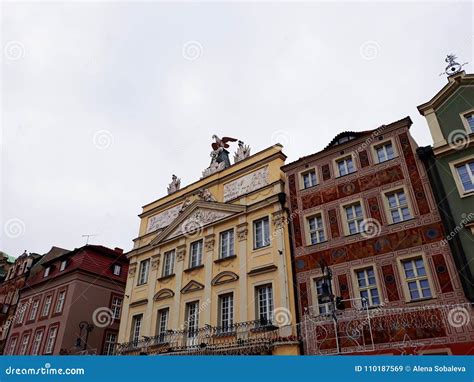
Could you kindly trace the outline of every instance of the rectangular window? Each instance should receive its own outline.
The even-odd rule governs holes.
[[[465,118],[467,122],[468,126],[470,130],[469,132],[472,133],[474,132],[474,114],[469,114],[471,115],[466,115]]]
[[[346,220],[349,234],[354,234],[362,232],[363,228],[363,213],[361,204],[359,202],[345,207],[344,208],[346,216]]]
[[[257,319],[261,325],[268,325],[272,323],[273,315],[273,294],[271,285],[263,285],[265,286],[260,286],[256,288],[257,296]]]
[[[50,295],[45,298],[45,299],[41,316],[44,317],[48,316],[51,307],[52,297],[51,295]]]
[[[174,266],[175,252],[176,251],[172,250],[164,253],[163,267],[163,271],[162,276],[164,277],[172,275],[174,272]]]
[[[138,279],[137,284],[138,286],[147,283],[149,270],[150,260],[148,259],[141,261],[140,264]]]
[[[412,218],[409,207],[407,199],[404,190],[399,190],[397,191],[388,193],[386,196],[388,202],[389,210],[392,222],[395,223],[411,219]]]
[[[380,299],[376,281],[375,273],[373,267],[368,267],[368,268],[356,271],[357,283],[360,296],[362,300],[362,305],[370,307],[380,305]]]
[[[16,346],[17,342],[17,337],[15,337],[11,339],[9,347],[7,354],[10,355],[14,355],[15,353]]]
[[[190,302],[186,304],[186,328],[188,333],[188,337],[191,338],[197,337],[198,332],[199,318],[199,303],[200,302],[196,301],[194,302]]]
[[[309,232],[310,236],[311,244],[317,244],[325,241],[325,235],[323,223],[321,214],[318,214],[318,215],[308,218]]]
[[[106,335],[103,354],[106,355],[114,355],[115,353],[115,348],[117,341],[117,335],[116,333],[108,332]]]
[[[43,276],[45,279],[50,273],[50,269],[51,269],[49,266],[45,268]]]
[[[378,162],[381,163],[392,159],[396,156],[395,155],[391,141],[378,146],[375,148],[377,155]]]
[[[355,167],[353,162],[353,158],[350,156],[345,158],[341,159],[336,162],[339,176],[342,176],[355,172]]]
[[[67,264],[67,260],[63,260],[62,262],[61,260],[60,267],[60,272],[64,271],[66,268]]]
[[[264,247],[270,245],[269,219],[270,218],[267,217],[254,221],[253,225],[254,231],[254,248],[256,249]]]
[[[114,264],[113,269],[113,273],[114,275],[119,276],[121,273],[121,266],[117,264]]]
[[[234,230],[232,229],[220,233],[220,258],[225,258],[229,257],[234,256]]]
[[[62,312],[65,300],[66,292],[64,291],[60,291],[62,292],[59,292],[57,300],[55,309],[55,313],[60,313]]]
[[[24,334],[22,340],[21,345],[19,351],[19,355],[25,355],[27,351],[29,343],[30,338],[30,334],[28,333],[29,334]]]
[[[31,354],[32,355],[38,355],[43,336],[43,330],[40,330],[35,333],[32,347]]]
[[[16,324],[22,324],[25,316],[26,311],[28,304],[26,303],[22,303],[18,305],[17,314]]]
[[[119,320],[121,315],[121,311],[123,300],[121,297],[114,296],[112,299],[111,308],[113,313],[113,317],[115,320]]]
[[[53,327],[49,329],[49,330],[47,339],[44,353],[47,354],[52,354],[53,352],[58,329],[57,327]]]
[[[29,316],[29,320],[32,321],[36,319],[36,317],[38,310],[40,301],[38,300],[34,300],[32,304]]]
[[[191,243],[190,252],[190,262],[189,267],[192,268],[196,267],[202,264],[203,241],[201,240],[195,242]]]
[[[143,314],[141,314],[133,316],[132,325],[131,338],[131,342],[136,343],[138,342],[140,337],[141,327],[143,316]]]
[[[232,332],[233,327],[233,312],[234,308],[233,301],[233,294],[227,294],[219,296],[219,328],[222,333]]]
[[[311,170],[302,174],[303,184],[303,188],[309,188],[315,186],[317,183],[316,173],[315,170]]]
[[[169,309],[167,307],[166,309],[162,309],[158,310],[158,325],[157,332],[158,338],[160,343],[166,342],[166,336],[168,328],[169,313]]]
[[[315,287],[317,296],[317,300],[318,310],[319,314],[329,314],[330,310],[330,288],[327,280],[321,278],[316,280],[315,281]]]
[[[466,163],[456,166],[456,170],[457,172],[462,185],[464,193],[465,192],[470,192],[474,191],[474,161],[473,161]]]
[[[422,257],[403,261],[402,263],[404,271],[405,276],[405,280],[408,290],[410,296],[410,300],[414,300],[427,298],[431,298],[432,296],[428,278],[425,267]]]

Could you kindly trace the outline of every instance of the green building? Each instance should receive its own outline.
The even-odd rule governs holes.
[[[418,148],[418,154],[424,163],[437,200],[440,212],[446,231],[445,245],[449,245],[455,261],[466,296],[470,301],[474,301],[474,145],[474,74],[467,74],[461,70],[461,65],[457,64],[454,56],[448,56],[446,72],[448,76],[448,82],[432,99],[418,107],[419,112],[425,117],[433,140],[433,146]]]

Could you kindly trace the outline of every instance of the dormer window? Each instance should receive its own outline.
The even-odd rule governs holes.
[[[113,274],[117,276],[119,276],[121,273],[121,266],[117,264],[114,264],[113,267]]]
[[[67,264],[67,260],[63,260],[62,262],[61,260],[60,268],[60,272],[64,271],[66,268]]]
[[[50,266],[49,266],[45,268],[43,277],[45,278],[49,276],[51,268]]]

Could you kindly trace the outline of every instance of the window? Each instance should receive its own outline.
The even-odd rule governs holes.
[[[317,244],[325,241],[325,235],[323,223],[321,214],[308,218],[309,231],[310,239],[311,244]]]
[[[28,304],[26,303],[21,303],[23,304],[19,304],[17,311],[16,324],[22,324],[25,316],[26,311]]]
[[[166,340],[166,334],[168,329],[169,309],[167,308],[165,309],[158,310],[158,321],[157,333],[159,340],[159,342],[165,342]]]
[[[329,314],[330,310],[330,300],[329,296],[330,292],[330,287],[327,280],[321,278],[316,280],[315,281],[315,287],[316,291],[317,299],[318,310],[319,314]]]
[[[65,270],[67,265],[67,260],[63,260],[62,262],[61,260],[60,266],[60,270],[59,268],[60,272],[61,272]]]
[[[414,300],[427,298],[431,298],[432,296],[428,278],[425,268],[424,263],[422,257],[418,258],[402,261],[403,268],[405,276],[405,279],[408,290],[410,296],[410,300]]]
[[[40,330],[35,333],[34,337],[31,351],[31,355],[38,355],[43,336],[43,330]]]
[[[56,302],[55,313],[61,313],[63,309],[64,303],[65,301],[66,291],[61,291],[60,293],[59,291],[58,297]]]
[[[456,170],[462,185],[462,189],[465,193],[474,191],[474,161],[469,162],[461,164],[461,165],[456,166]]]
[[[45,300],[41,316],[44,317],[49,315],[50,307],[51,307],[52,297],[51,295],[50,295],[45,298]]]
[[[117,320],[120,319],[121,313],[121,309],[123,301],[124,300],[120,297],[114,296],[112,299],[111,307],[113,314],[113,318]]]
[[[219,325],[221,333],[226,333],[232,331],[233,321],[233,311],[234,307],[233,302],[233,294],[227,294],[219,296]]]
[[[174,265],[175,251],[173,250],[164,253],[163,269],[163,273],[162,276],[164,277],[172,275],[174,271]]]
[[[472,113],[464,116],[465,119],[467,123],[467,127],[469,128],[469,133],[473,133],[474,131],[474,113]]]
[[[138,280],[137,285],[142,285],[146,283],[147,283],[148,277],[149,268],[150,260],[148,259],[141,261],[140,264]]]
[[[11,339],[9,347],[7,354],[10,355],[14,355],[16,347],[17,341],[17,337],[15,337]]]
[[[117,334],[112,332],[107,332],[104,345],[104,349],[103,354],[106,355],[114,355],[115,353],[115,348],[117,341]]]
[[[131,339],[132,343],[137,343],[140,337],[141,325],[143,317],[143,314],[141,314],[133,316],[132,324]]]
[[[347,157],[336,161],[339,176],[342,176],[355,172],[355,169],[352,156]]]
[[[303,186],[304,189],[312,187],[316,185],[317,183],[316,173],[315,170],[311,170],[302,174]]]
[[[44,278],[49,277],[47,276],[51,273],[50,272],[51,267],[49,266],[45,268],[43,276]]]
[[[375,147],[375,151],[377,156],[378,163],[381,163],[392,159],[395,158],[395,155],[393,147],[391,142],[386,142],[386,143],[379,145]]]
[[[230,257],[234,255],[234,230],[232,229],[220,233],[220,258],[225,258]]]
[[[38,313],[39,303],[41,301],[37,300],[35,300],[32,302],[31,311],[30,309],[29,319],[30,321],[34,321],[36,319],[37,311]]]
[[[257,320],[259,320],[260,325],[266,325],[271,324],[273,316],[273,300],[272,285],[265,285],[263,286],[257,287]]]
[[[359,294],[362,299],[363,306],[371,307],[376,306],[380,304],[379,292],[378,291],[375,274],[373,266],[365,269],[360,270],[356,270],[357,283]]]
[[[21,345],[19,351],[19,355],[25,355],[27,351],[29,343],[30,338],[30,334],[28,333],[26,334],[24,334],[22,340]]]
[[[200,302],[196,301],[194,302],[190,302],[186,304],[186,328],[188,333],[188,337],[191,338],[197,337],[198,332],[199,316],[199,303]]]
[[[121,273],[121,265],[115,264],[113,266],[113,274],[117,276],[119,276]]]
[[[253,222],[254,234],[254,248],[256,249],[264,247],[270,245],[269,222],[268,216],[266,217]]]
[[[202,260],[203,242],[204,241],[201,240],[194,242],[191,244],[190,253],[190,262],[189,267],[192,268],[196,267],[202,264]]]
[[[44,354],[50,354],[53,352],[58,329],[57,327],[53,327],[49,329],[48,336],[46,342]]]
[[[397,223],[403,221],[408,220],[412,218],[409,207],[407,199],[404,190],[398,190],[398,191],[387,193],[386,196],[388,204],[390,216],[393,223]]]
[[[362,232],[363,228],[363,223],[362,225],[364,219],[361,205],[359,202],[354,204],[344,207],[345,212],[348,231],[349,234],[354,234]]]

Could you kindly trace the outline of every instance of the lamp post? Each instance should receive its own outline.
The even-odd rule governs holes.
[[[82,321],[79,323],[80,333],[79,331],[79,336],[76,341],[76,346],[81,347],[82,344],[83,332],[85,329],[85,339],[83,347],[83,350],[86,350],[87,348],[89,333],[93,330],[94,326],[86,321]]]

